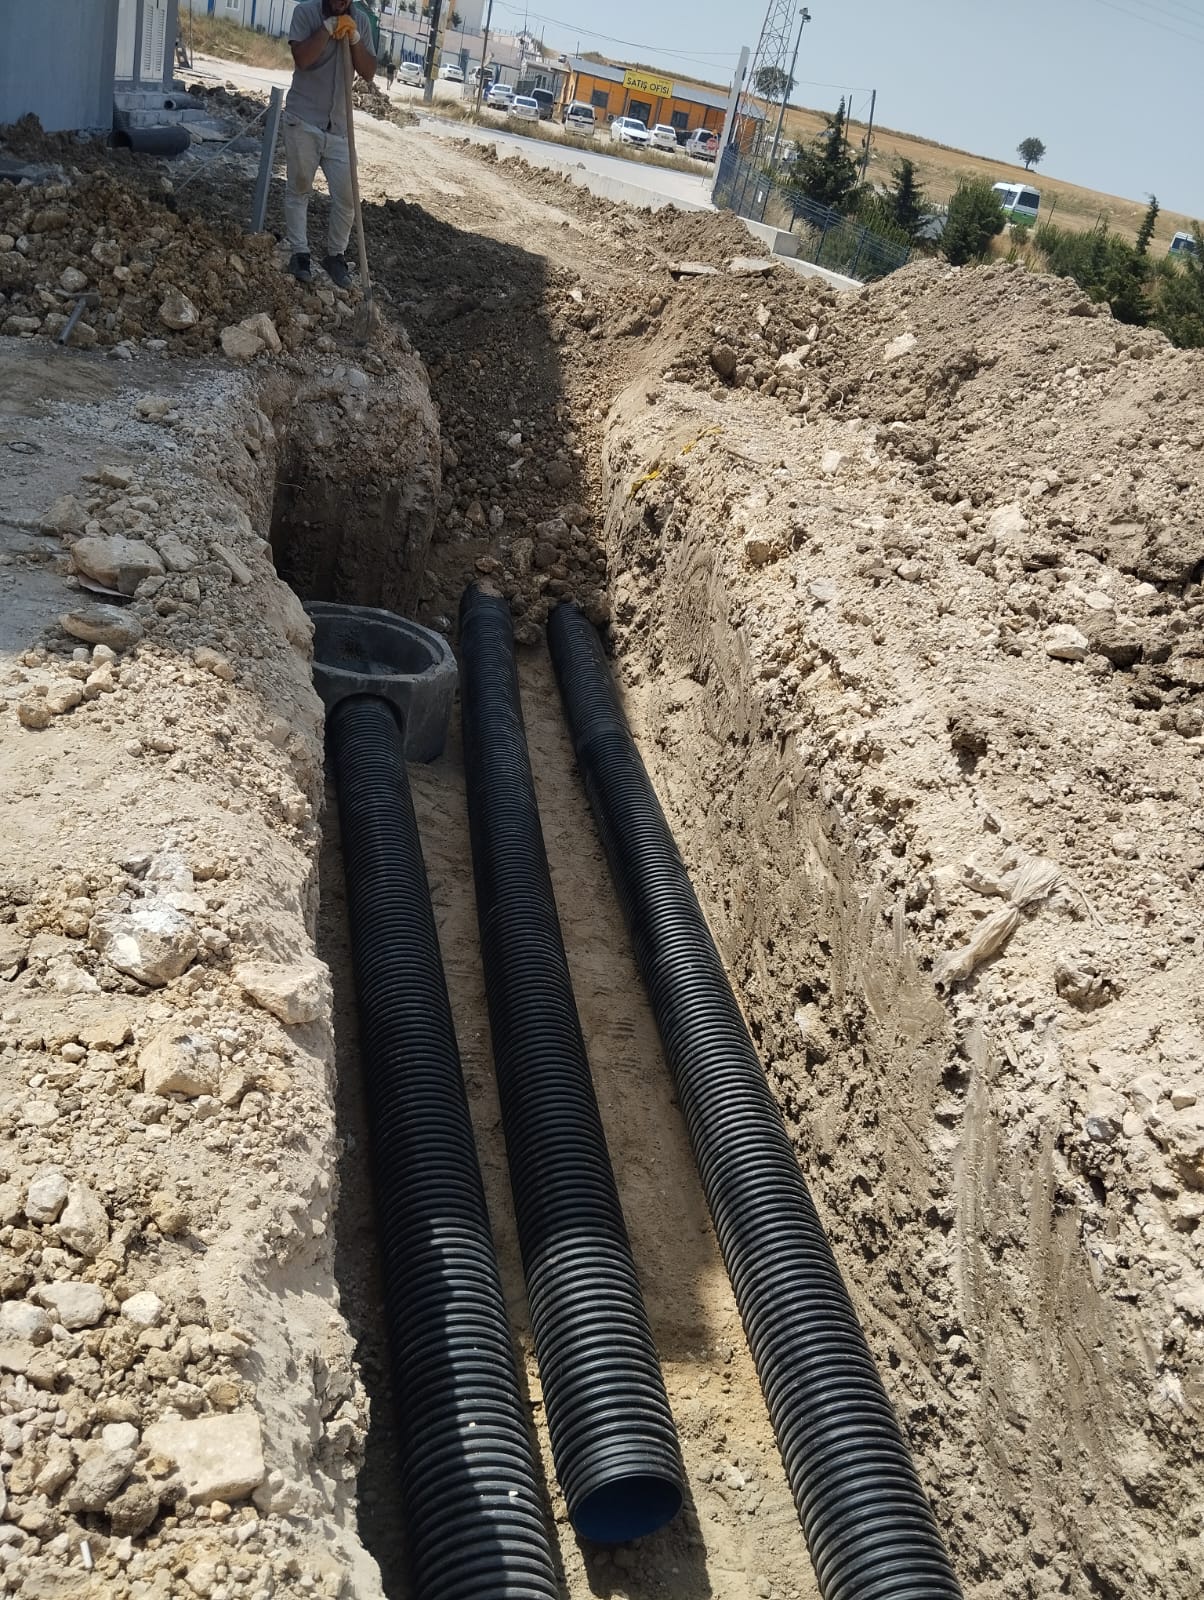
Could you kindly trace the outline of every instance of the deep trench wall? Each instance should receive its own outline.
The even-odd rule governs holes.
[[[359,367],[341,362],[292,391],[272,414],[280,441],[270,539],[279,571],[302,598],[383,607],[407,616],[414,612],[422,588],[440,488],[439,425],[422,364],[413,356],[401,358],[388,377],[375,382]]]
[[[8,1520],[30,1531],[9,1542],[8,1588],[24,1593],[166,1594],[245,1563],[260,1592],[381,1595],[380,1575],[356,1532],[356,1487],[369,1413],[334,1275],[337,1160],[329,977],[313,953],[323,786],[323,710],[312,684],[312,625],[275,566],[267,539],[281,466],[303,434],[332,487],[345,469],[368,505],[383,504],[406,464],[395,448],[400,426],[419,480],[430,485],[436,427],[420,363],[404,357],[379,381],[316,397],[273,363],[242,373],[220,363],[140,362],[132,368],[84,354],[64,366],[32,343],[1,341],[0,430],[24,449],[6,487],[0,733],[0,1169],[5,1298],[36,1296],[49,1276],[100,1287],[104,1309],[82,1333],[47,1345],[39,1357],[61,1402],[4,1462]],[[72,575],[88,571],[79,536],[98,531],[144,540],[169,567],[140,583],[122,611],[104,692],[64,698],[52,719],[30,723],[18,714],[84,672],[59,616],[92,600]],[[263,1458],[224,1520],[194,1514],[170,1461],[151,1447],[156,1423],[208,1422],[228,1411],[252,1428]],[[119,1416],[145,1431],[118,1507],[81,1525],[70,1507],[71,1474],[42,1494],[46,1460],[69,1439],[97,1449],[102,1424]],[[61,1248],[55,1225],[14,1227],[33,1177],[51,1166],[98,1195],[107,1242],[95,1259]],[[169,914],[183,918],[176,961],[143,983],[106,955],[105,919]],[[420,483],[387,571],[404,598],[403,572],[418,572],[431,521]],[[29,1351],[6,1343],[0,1415],[27,1410]],[[128,1295],[149,1289],[162,1301],[161,1325],[142,1334],[120,1311]],[[202,1073],[158,1088],[153,1073],[183,1036]],[[79,1579],[78,1537],[92,1537],[94,1578]],[[395,524],[363,520],[361,534],[392,535]],[[128,1555],[109,1535],[130,1531]]]
[[[713,456],[766,462],[762,481],[808,496],[788,454],[764,453],[759,416],[738,417],[685,391],[636,388],[614,408],[605,460],[616,663],[634,729],[738,993],[807,1176],[966,1589],[975,1597],[1138,1594],[1187,1600],[1193,1591],[1192,1430],[1177,1382],[1155,1380],[1162,1331],[1150,1309],[1104,1285],[1083,1243],[1091,1196],[1064,1156],[1073,1110],[1054,1070],[1049,1104],[1017,1118],[1015,1065],[1000,1034],[970,1007],[939,993],[905,914],[910,894],[883,864],[917,843],[908,801],[889,780],[875,786],[871,750],[866,784],[849,790],[827,758],[856,748],[846,732],[827,744],[774,697],[782,662],[769,659],[773,614],[757,601],[744,548],[741,493],[703,463],[705,435],[724,435]],[[817,649],[808,683],[817,703],[836,697],[840,672]],[[786,600],[791,653],[805,645],[804,605]],[[748,502],[762,508],[772,496],[755,488]],[[816,571],[833,570],[831,543]]]

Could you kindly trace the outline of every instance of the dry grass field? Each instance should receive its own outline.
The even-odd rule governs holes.
[[[187,13],[182,8],[179,23],[180,33],[190,52],[194,49],[202,53],[246,65],[267,68],[292,68],[292,59],[287,41],[243,26],[236,22],[217,17]]]
[[[944,205],[963,178],[986,176],[993,182],[1026,179],[1023,165],[1006,160],[994,160],[888,127],[875,126],[868,175],[878,186],[889,185],[894,164],[903,157],[912,160],[928,200]],[[1041,220],[1050,220],[1050,204],[1056,201],[1052,219],[1066,226],[1089,229],[1101,220],[1124,237],[1135,238],[1148,202],[1148,196],[1130,199],[1081,187],[1037,169],[1026,177],[1041,190],[1043,202]],[[786,136],[803,143],[815,137],[825,125],[824,111],[789,106],[785,123]],[[1192,228],[1195,219],[1163,210],[1154,236],[1168,246],[1174,231]],[[854,149],[860,149],[867,130],[864,122],[850,122],[849,139]],[[699,84],[713,91],[720,86]]]

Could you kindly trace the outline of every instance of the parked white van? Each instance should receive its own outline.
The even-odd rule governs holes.
[[[562,118],[565,127],[588,137],[592,137],[595,131],[596,121],[594,108],[589,104],[577,100],[567,105],[563,111]]]
[[[1195,255],[1199,254],[1196,238],[1191,232],[1179,231],[1174,234],[1170,244],[1168,254],[1177,256],[1186,255]]]
[[[999,198],[1000,207],[1013,221],[1023,223],[1035,223],[1038,217],[1041,200],[1040,191],[1025,184],[1009,183],[995,183],[992,188]]]

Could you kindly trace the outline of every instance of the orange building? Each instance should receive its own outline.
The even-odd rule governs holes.
[[[598,126],[603,129],[615,117],[628,116],[637,118],[650,128],[659,123],[672,125],[682,135],[703,127],[721,136],[727,103],[724,95],[685,84],[680,84],[653,71],[620,68],[572,56],[560,104],[561,108],[575,100],[592,105]]]

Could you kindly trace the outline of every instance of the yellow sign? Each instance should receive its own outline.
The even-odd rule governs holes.
[[[627,69],[624,74],[623,84],[625,89],[639,91],[659,98],[672,98],[673,84],[671,80],[656,77],[634,69]]]

